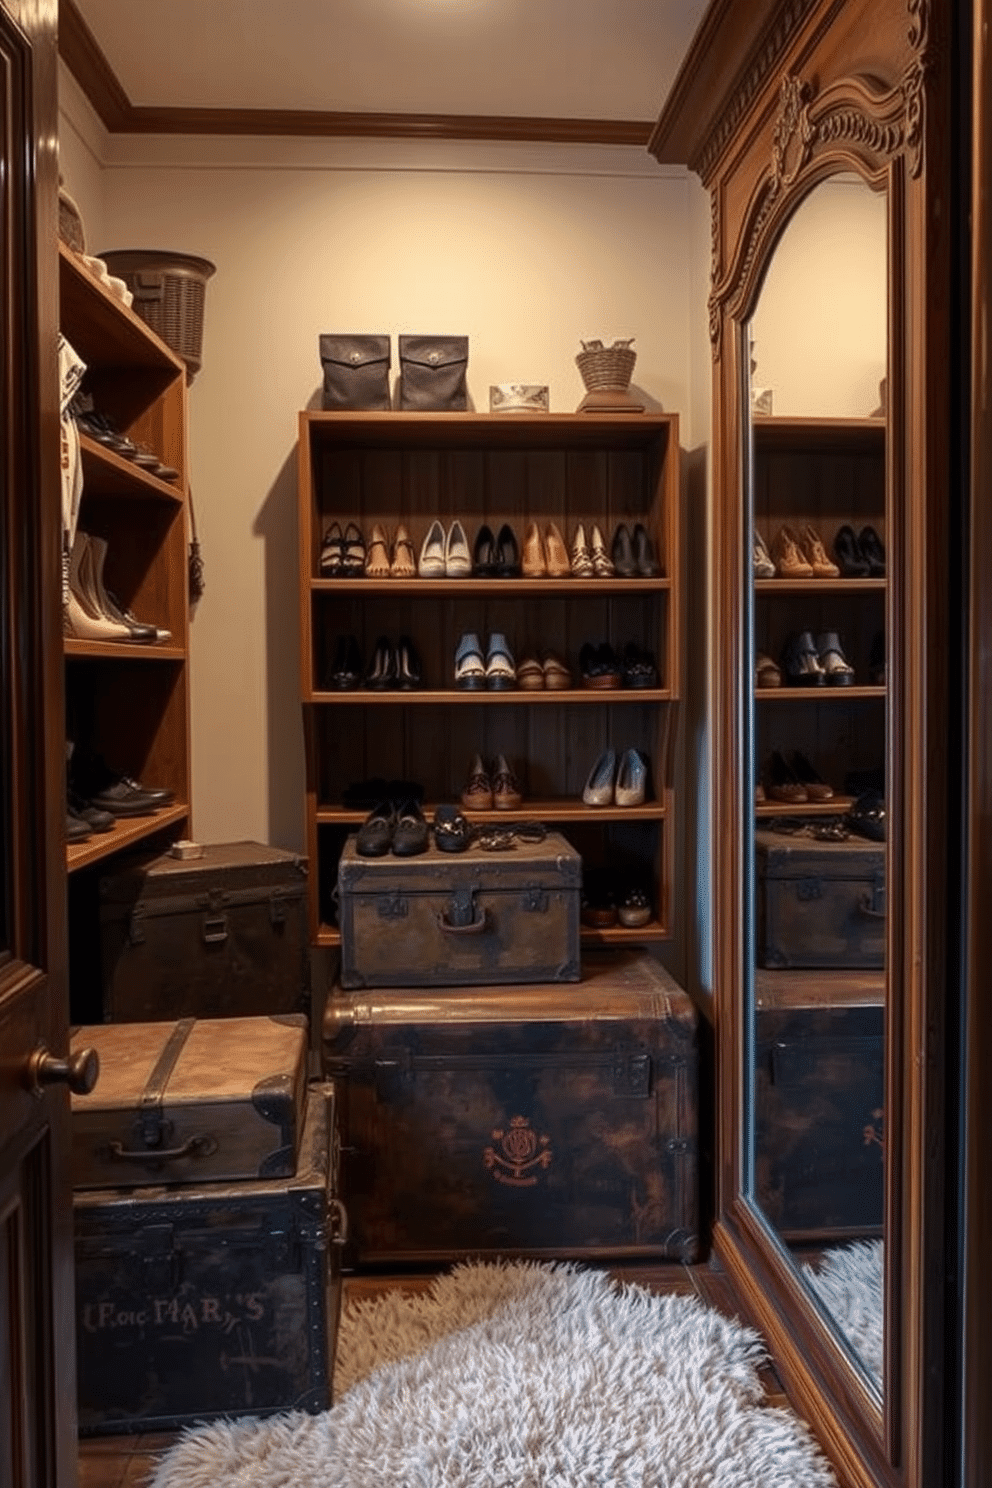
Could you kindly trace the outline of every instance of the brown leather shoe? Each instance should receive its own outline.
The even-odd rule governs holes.
[[[777,688],[782,686],[782,675],[781,668],[766,653],[759,651],[755,657],[755,685],[759,688]]]
[[[798,534],[792,528],[782,525],[775,537],[772,547],[772,557],[775,563],[777,576],[786,579],[812,578],[814,574],[813,565],[809,563],[804,555]]]
[[[523,796],[518,779],[504,756],[499,754],[493,763],[492,786],[494,807],[499,810],[510,810],[518,808],[522,803]]]
[[[522,551],[521,568],[524,577],[544,577],[547,572],[546,556],[542,539],[536,522],[531,522],[527,528]]]
[[[815,578],[838,578],[841,570],[828,556],[819,535],[811,525],[806,525],[800,534],[803,555],[811,567]]]
[[[571,574],[571,566],[566,544],[563,535],[554,522],[548,522],[545,535],[545,545],[547,560],[547,574],[553,578],[568,578]]]
[[[479,811],[493,809],[493,790],[491,778],[486,770],[480,755],[476,753],[470,765],[467,781],[460,798],[463,809]]]
[[[530,656],[520,662],[517,668],[517,685],[524,690],[543,690],[546,684],[544,667],[536,657]]]
[[[549,690],[566,690],[572,687],[572,675],[567,665],[551,652],[544,657],[543,666],[544,686]]]

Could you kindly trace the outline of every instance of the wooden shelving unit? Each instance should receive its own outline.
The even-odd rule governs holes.
[[[563,828],[590,865],[637,875],[651,887],[656,917],[643,929],[582,930],[585,943],[635,943],[668,938],[674,814],[669,761],[673,706],[679,695],[678,516],[678,419],[673,415],[303,414],[299,426],[301,692],[306,746],[312,942],[322,946],[340,943],[332,908],[338,861],[344,842],[367,815],[341,804],[347,786],[375,777],[416,781],[423,787],[427,817],[439,802],[457,802],[473,755],[506,755],[523,783],[524,801],[519,811],[476,813],[475,821],[506,825],[534,818]],[[367,540],[376,521],[391,535],[402,520],[417,552],[433,519],[462,522],[471,546],[481,524],[511,524],[521,545],[528,523],[556,523],[570,544],[577,523],[598,524],[609,544],[618,523],[643,521],[655,544],[662,575],[635,579],[334,579],[321,576],[318,557],[329,522],[356,522]],[[516,661],[541,650],[553,651],[571,666],[576,683],[570,690],[465,692],[454,687],[454,649],[465,631],[506,634]],[[330,690],[326,681],[339,637],[354,635],[367,665],[379,637],[410,636],[422,661],[424,686],[414,691]],[[589,808],[580,796],[592,763],[610,745],[640,748],[650,760],[651,789],[645,805],[634,808]],[[655,652],[659,675],[656,688],[601,691],[581,688],[578,657],[585,641],[608,641],[620,651],[628,641]]]
[[[154,451],[162,462],[179,471],[178,481],[161,480],[82,433],[83,491],[79,527],[107,541],[106,584],[137,617],[171,632],[169,640],[151,645],[65,639],[67,732],[74,743],[102,757],[111,770],[131,776],[146,785],[171,788],[175,802],[149,816],[119,819],[113,830],[66,848],[69,874],[103,863],[119,852],[153,838],[172,838],[189,833],[190,735],[188,667],[187,396],[185,365],[145,322],[113,296],[63,243],[59,245],[61,330],[88,368],[84,384],[97,410],[110,416],[123,433]]]

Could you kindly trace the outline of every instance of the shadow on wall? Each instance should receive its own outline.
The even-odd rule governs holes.
[[[300,642],[298,586],[299,547],[297,497],[297,459],[295,444],[266,495],[252,530],[264,539],[266,684],[269,844],[300,852],[306,852],[304,816],[305,777],[303,732],[299,682],[299,659]]]

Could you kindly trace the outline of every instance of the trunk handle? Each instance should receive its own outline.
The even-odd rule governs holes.
[[[489,928],[489,913],[488,908],[483,908],[472,921],[466,924],[455,924],[450,921],[446,912],[442,911],[437,916],[437,922],[443,933],[455,935],[476,935],[484,933]]]
[[[182,1146],[162,1149],[147,1147],[135,1149],[125,1148],[120,1141],[114,1141],[109,1144],[109,1155],[116,1160],[139,1160],[145,1163],[190,1157],[205,1157],[210,1155],[216,1150],[217,1142],[213,1137],[205,1134],[191,1136]]]

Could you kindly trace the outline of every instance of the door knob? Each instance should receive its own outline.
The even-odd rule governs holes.
[[[58,1058],[42,1045],[30,1055],[27,1064],[27,1082],[33,1093],[40,1096],[46,1086],[65,1083],[73,1094],[86,1095],[92,1092],[98,1079],[100,1064],[97,1049],[85,1048],[71,1053],[65,1058]]]

